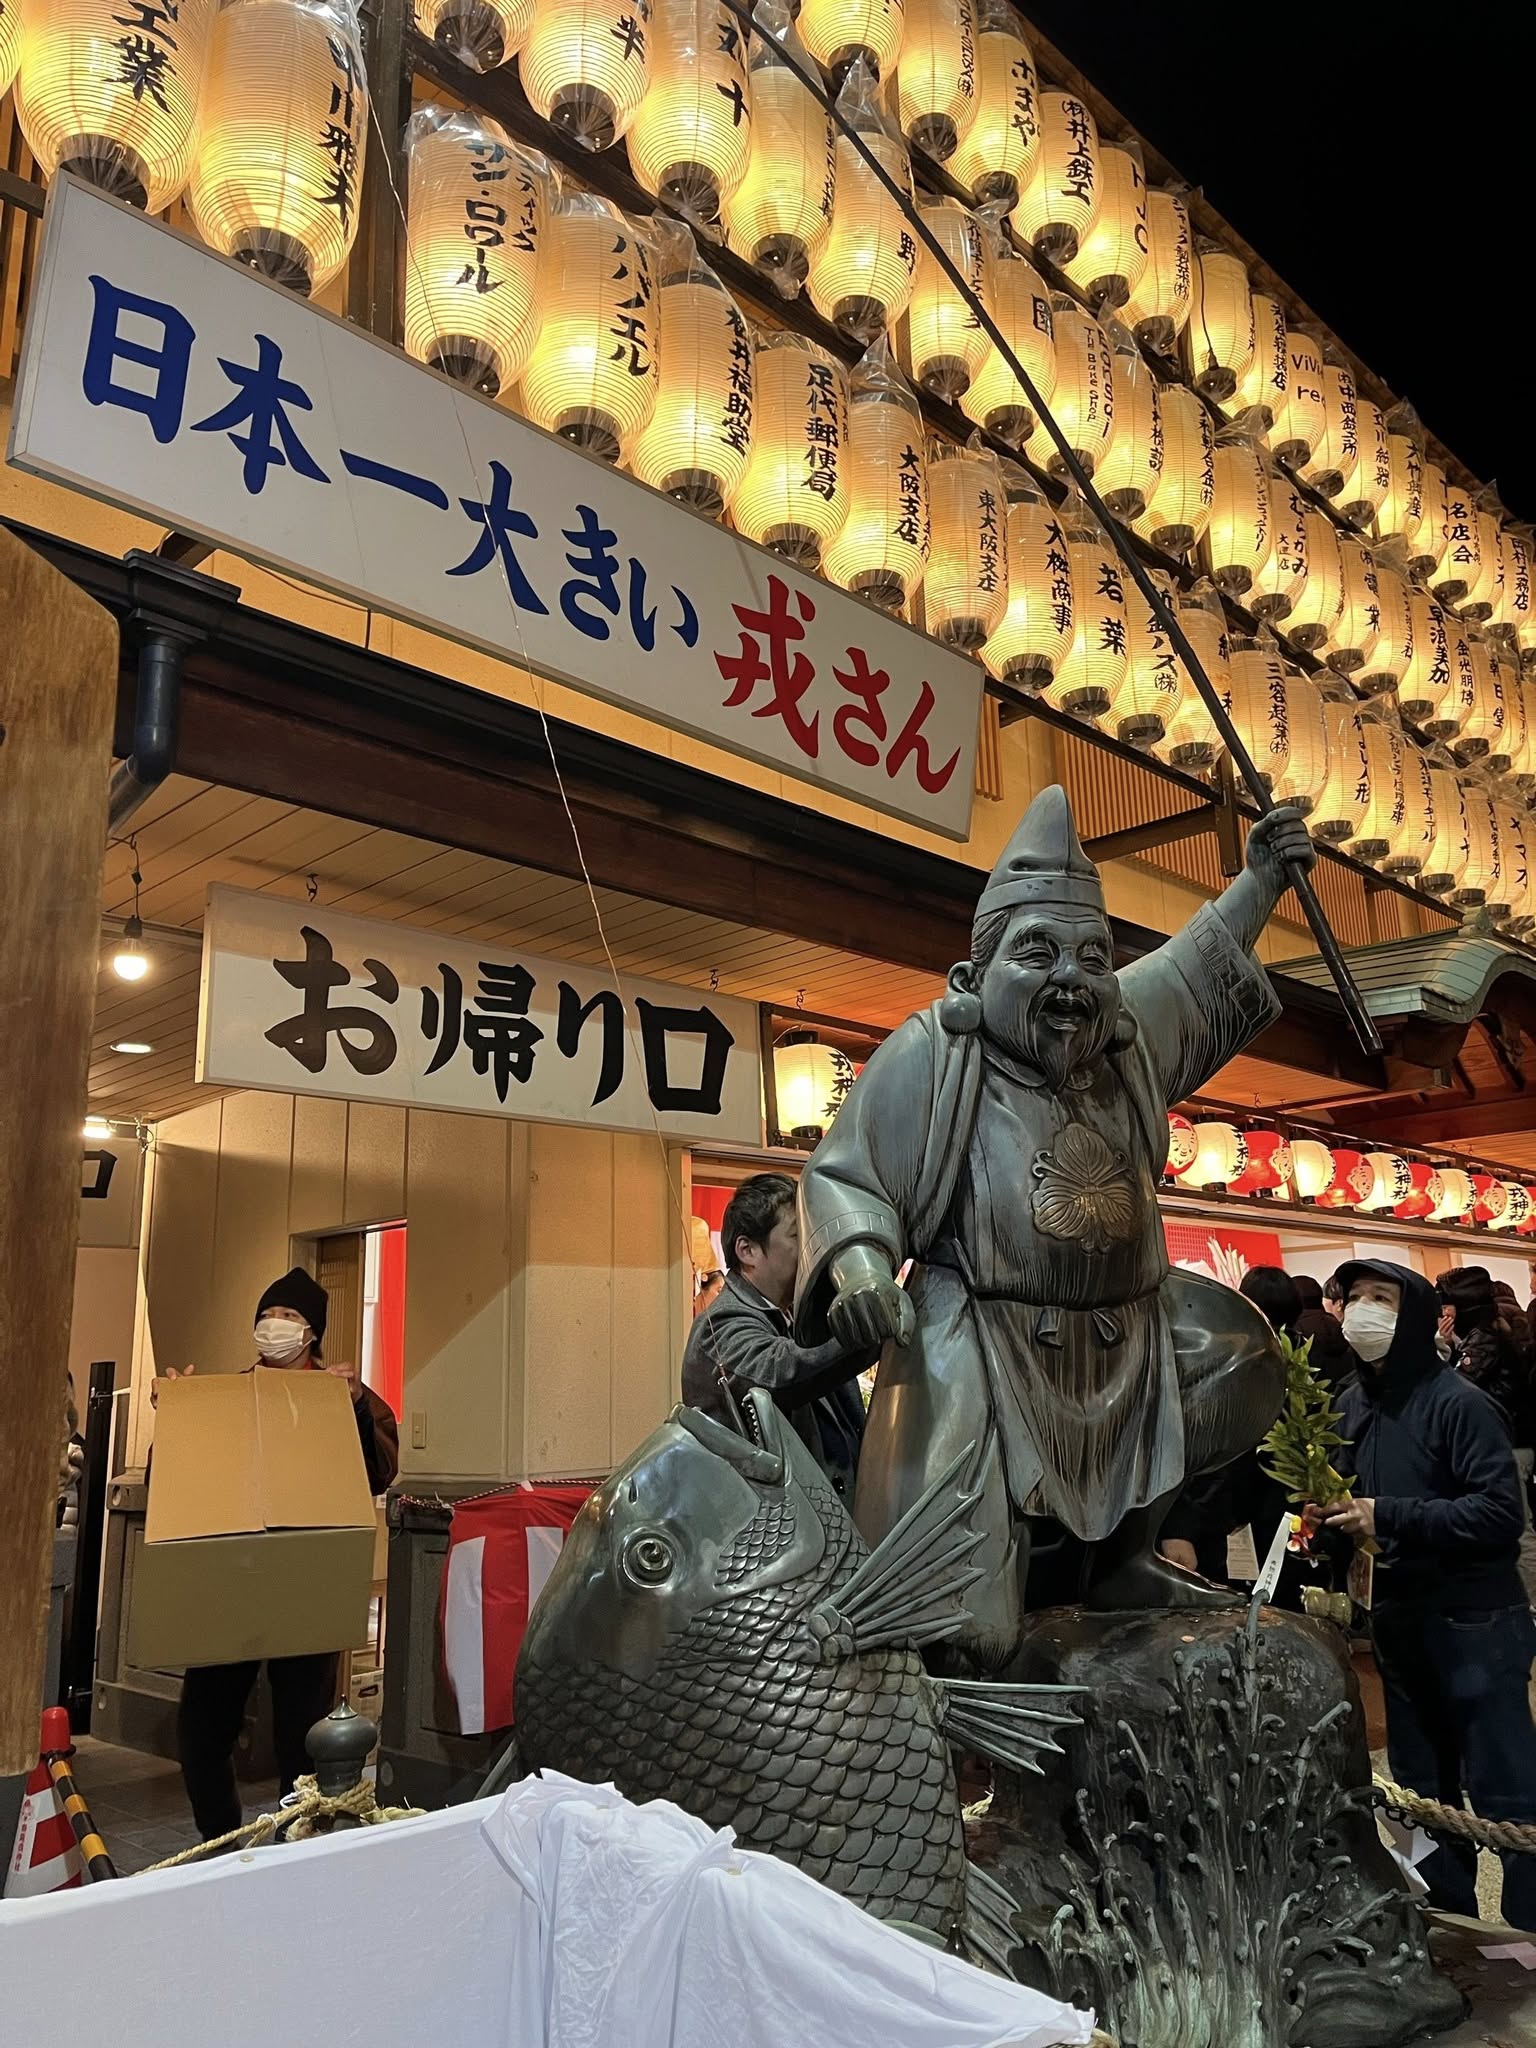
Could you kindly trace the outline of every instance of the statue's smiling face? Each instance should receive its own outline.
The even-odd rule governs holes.
[[[1099,914],[1027,905],[1009,914],[999,945],[980,971],[978,984],[984,1032],[1003,1049],[1034,1066],[1058,1086],[1073,1070],[1094,1062],[1111,1038],[1118,1018],[1119,994],[1107,922]]]

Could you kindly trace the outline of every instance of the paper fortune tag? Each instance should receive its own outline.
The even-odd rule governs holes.
[[[1352,1600],[1368,1613],[1372,1605],[1375,1557],[1373,1553],[1362,1548],[1356,1548],[1348,1573],[1347,1590]]]

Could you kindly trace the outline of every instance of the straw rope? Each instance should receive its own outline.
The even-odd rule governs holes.
[[[337,1820],[347,1818],[365,1827],[422,1815],[424,1810],[409,1806],[379,1807],[373,1782],[365,1779],[342,1793],[322,1796],[312,1775],[298,1777],[293,1801],[274,1813],[264,1814],[223,1835],[201,1843],[150,1866],[135,1875],[142,1876],[187,1865],[234,1846],[257,1847],[276,1840],[302,1840],[326,1833]]]

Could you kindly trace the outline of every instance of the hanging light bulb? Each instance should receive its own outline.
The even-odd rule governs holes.
[[[1501,674],[1490,654],[1487,642],[1473,629],[1456,622],[1450,629],[1452,666],[1458,677],[1458,700],[1461,707],[1461,722],[1455,745],[1456,754],[1463,762],[1481,762],[1501,754],[1506,714]]]
[[[533,0],[416,0],[416,23],[419,33],[433,40],[471,70],[483,73],[506,63],[524,46],[533,17]]]
[[[1322,434],[1313,449],[1311,462],[1303,472],[1306,481],[1324,497],[1338,497],[1355,473],[1359,462],[1357,395],[1354,376],[1347,364],[1337,360],[1331,348],[1325,348],[1322,375],[1324,424]]]
[[[1176,720],[1186,679],[1157,613],[1136,588],[1126,587],[1128,661],[1124,678],[1113,694],[1102,725],[1123,743],[1170,758],[1169,725]],[[1151,575],[1163,596],[1171,601],[1171,584],[1156,570]]]
[[[196,122],[214,12],[213,0],[181,0],[180,8],[123,6],[122,0],[30,0],[25,9],[8,0],[0,15],[0,94],[15,76],[16,113],[26,143],[46,178],[64,169],[152,214],[165,211],[182,191],[191,170]]]
[[[550,204],[540,249],[538,279],[541,329],[521,384],[522,409],[537,424],[608,462],[619,463],[654,413],[657,393],[656,317],[650,247],[624,215],[601,197],[569,186]]]
[[[942,642],[966,652],[979,652],[1002,622],[1008,599],[1007,520],[1003,482],[996,458],[979,444],[968,449],[934,437],[928,447],[928,481],[932,534],[931,551],[923,585],[927,629]]]
[[[650,0],[638,0],[615,21],[614,9],[600,0],[534,0],[533,20],[519,62],[519,79],[533,109],[587,151],[602,152],[627,132],[645,96],[649,73],[651,21]]]
[[[895,366],[887,338],[881,334],[850,374],[848,435],[849,513],[839,533],[824,551],[824,571],[830,579],[894,615],[901,614],[920,586],[929,555],[931,535],[923,420],[915,396]]]
[[[1110,447],[1098,463],[1095,482],[1108,511],[1129,524],[1144,514],[1154,495],[1163,468],[1164,450],[1159,388],[1128,329],[1111,317],[1100,321],[1111,347],[1114,420]]]
[[[1309,531],[1306,500],[1288,477],[1267,459],[1265,464],[1272,548],[1268,559],[1254,571],[1246,605],[1257,617],[1276,624],[1289,618],[1306,589],[1309,560]]]
[[[1424,754],[1434,816],[1432,841],[1426,850],[1418,886],[1430,894],[1449,894],[1463,885],[1469,851],[1469,832],[1463,793],[1454,767],[1434,752]]]
[[[1208,710],[1192,676],[1174,652],[1157,616],[1149,611],[1145,617],[1132,611],[1132,658],[1139,667],[1144,664],[1161,676],[1161,687],[1174,692],[1162,714],[1166,733],[1157,751],[1171,765],[1198,776],[1213,771],[1221,746]],[[1177,599],[1179,623],[1209,683],[1224,700],[1229,688],[1229,646],[1224,609],[1214,587],[1204,580]],[[1171,586],[1153,572],[1165,597],[1172,597]],[[1171,678],[1164,664],[1164,656],[1171,665]]]
[[[1051,403],[1056,377],[1053,318],[1049,290],[1031,263],[1016,254],[988,206],[979,215],[987,245],[987,277],[991,316],[1046,404]],[[990,341],[980,369],[962,396],[962,407],[968,417],[1011,446],[1019,447],[1037,426],[1034,407],[1002,353]]]
[[[1440,1199],[1430,1213],[1430,1221],[1454,1221],[1467,1215],[1472,1208],[1474,1197],[1471,1176],[1464,1170],[1442,1165],[1438,1170],[1441,1187]]]
[[[1056,358],[1056,382],[1050,409],[1067,442],[1091,477],[1109,449],[1115,428],[1114,361],[1108,338],[1101,324],[1065,294],[1055,294],[1051,300]],[[1052,476],[1065,476],[1065,467],[1052,442],[1045,465]]]
[[[497,124],[474,114],[427,105],[412,115],[404,136],[409,201],[405,287],[405,347],[411,356],[493,398],[510,391],[521,375],[538,335],[536,260],[544,226],[549,173],[546,162],[520,150]]]
[[[1412,1187],[1409,1163],[1402,1155],[1381,1151],[1366,1153],[1366,1161],[1371,1170],[1372,1182],[1370,1190],[1358,1205],[1363,1211],[1379,1211],[1394,1208],[1409,1196]]]
[[[1307,537],[1307,578],[1303,589],[1296,595],[1290,615],[1285,619],[1285,636],[1291,645],[1304,652],[1318,652],[1333,636],[1343,601],[1343,560],[1338,532],[1327,516],[1305,501],[1304,518]]]
[[[1146,512],[1134,522],[1135,531],[1163,552],[1180,557],[1192,550],[1209,523],[1214,491],[1214,434],[1209,414],[1197,396],[1180,384],[1163,385],[1158,398],[1163,442],[1163,462],[1158,483]]]
[[[982,652],[988,672],[1012,686],[1037,695],[1047,689],[1073,641],[1074,599],[1070,557],[1060,519],[1031,476],[1018,464],[1005,464],[1004,479],[1007,498],[1009,599],[1003,618]]]
[[[1270,444],[1277,459],[1295,469],[1304,470],[1324,437],[1327,421],[1321,345],[1307,331],[1289,326],[1286,331],[1286,388],[1284,402],[1275,420]]]
[[[656,241],[658,372],[655,407],[650,420],[634,440],[629,459],[632,472],[645,483],[712,519],[719,519],[732,503],[747,468],[752,443],[754,386],[752,340],[739,309],[712,269],[700,258],[692,234],[681,224],[658,216],[649,224]]]
[[[1231,399],[1253,361],[1256,345],[1253,301],[1245,269],[1237,257],[1217,243],[1202,239],[1196,247],[1192,312],[1187,331],[1191,366],[1199,390],[1220,403]]]
[[[907,320],[909,368],[920,386],[953,403],[961,398],[982,368],[991,345],[972,300],[987,304],[986,248],[982,227],[976,216],[950,199],[918,202],[923,222],[969,287],[971,298],[962,297],[925,246],[919,254],[915,285]]]
[[[976,26],[973,0],[906,0],[906,14],[897,84],[901,126],[909,141],[938,162],[946,162],[969,132],[977,113]]]
[[[369,115],[367,89],[355,17],[347,0],[230,0],[214,17],[188,201],[197,230],[209,245],[299,293],[312,295],[343,267],[356,233]]]
[[[1361,529],[1368,529],[1389,492],[1392,480],[1389,439],[1384,412],[1372,400],[1357,394],[1355,403],[1358,458],[1355,470],[1340,494],[1340,515]]]
[[[1168,1112],[1169,1143],[1164,1169],[1165,1175],[1180,1178],[1194,1162],[1198,1149],[1194,1125],[1188,1118],[1177,1112]]]
[[[1378,548],[1372,556],[1377,595],[1377,634],[1356,678],[1356,686],[1365,693],[1373,695],[1398,691],[1415,657],[1415,616],[1410,599],[1408,579],[1399,566],[1401,548]]]
[[[1072,637],[1043,696],[1055,707],[1087,722],[1104,718],[1124,681],[1128,660],[1128,628],[1124,576],[1111,542],[1096,527],[1080,501],[1071,500],[1061,509],[1073,590]]]
[[[121,942],[114,951],[111,963],[114,974],[123,981],[136,982],[146,978],[150,963],[142,944],[142,924],[138,916],[134,915],[125,921]]]
[[[1222,429],[1217,435],[1213,463],[1213,500],[1204,545],[1209,571],[1218,588],[1231,598],[1244,597],[1270,558],[1273,547],[1269,486],[1261,443],[1261,417],[1255,409]]]
[[[1375,647],[1380,631],[1379,592],[1374,563],[1361,542],[1344,537],[1340,542],[1342,577],[1342,603],[1332,631],[1326,657],[1329,665],[1347,676],[1364,669]]]
[[[1100,311],[1125,307],[1146,271],[1149,251],[1147,191],[1139,145],[1129,141],[1103,144],[1100,161],[1100,202],[1094,222],[1081,237],[1077,253],[1065,266],[1066,272],[1086,293]]]
[[[832,119],[789,66],[786,55],[805,67],[809,62],[793,24],[786,0],[756,0],[748,64],[752,118],[748,166],[735,192],[725,196],[723,211],[731,247],[769,274],[790,297],[807,276],[810,262],[829,232],[834,209],[836,162]]]
[[[746,172],[751,142],[751,96],[745,56],[746,32],[720,0],[650,0],[646,81],[643,96],[628,122],[627,151],[631,168],[639,184],[691,219],[710,224],[719,218],[723,195],[735,192]]]
[[[1188,210],[1181,193],[1153,188],[1147,195],[1148,260],[1141,278],[1127,302],[1126,315],[1138,340],[1159,355],[1170,355],[1189,318],[1193,284],[1193,237]]]
[[[1232,640],[1223,702],[1255,768],[1275,802],[1293,804],[1306,815],[1314,810],[1327,785],[1329,765],[1329,742],[1321,695],[1311,680],[1288,668],[1274,641]]]
[[[1232,403],[1237,412],[1256,410],[1262,415],[1262,435],[1268,435],[1285,409],[1288,377],[1287,331],[1284,311],[1277,301],[1265,294],[1255,293],[1252,300],[1255,326],[1255,348],[1252,362],[1240,381]]]
[[[732,510],[738,530],[810,571],[819,568],[824,549],[837,538],[847,516],[849,493],[846,452],[848,434],[846,373],[842,364],[817,345],[791,332],[760,333],[756,342],[756,416],[752,454]]]
[[[1196,1188],[1228,1185],[1242,1174],[1248,1164],[1248,1147],[1244,1135],[1234,1126],[1226,1122],[1210,1121],[1195,1124],[1196,1153],[1193,1160],[1181,1177],[1184,1185]]]
[[[1319,1141],[1308,1139],[1292,1139],[1291,1146],[1293,1182],[1298,1199],[1314,1202],[1329,1186],[1334,1173],[1334,1156],[1328,1147]]]
[[[1096,123],[1085,103],[1072,94],[1049,90],[1039,97],[1039,143],[1032,170],[1022,189],[1014,213],[1015,227],[1036,252],[1061,267],[1071,261],[1096,217],[1100,202],[1099,138]]]
[[[903,0],[802,0],[795,23],[805,46],[823,70],[839,78],[853,62],[862,60],[879,81],[888,79],[901,50],[905,23]]]
[[[1033,59],[1010,0],[981,0],[978,15],[975,116],[949,164],[950,173],[980,203],[997,202],[1010,213],[1031,177],[1039,148],[1038,83]]]
[[[900,205],[891,197],[847,135],[839,129],[832,228],[811,262],[809,281],[813,303],[841,332],[868,346],[904,313],[913,293],[919,250]],[[836,101],[840,117],[852,127],[909,199],[913,191],[907,144],[885,122],[872,72],[861,58],[850,67]]]
[[[1422,430],[1412,406],[1401,402],[1386,415],[1387,445],[1387,485],[1376,511],[1378,535],[1384,540],[1400,538],[1407,546],[1416,535],[1423,513],[1423,471]]]

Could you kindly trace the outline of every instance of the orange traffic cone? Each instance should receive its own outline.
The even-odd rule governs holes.
[[[84,1882],[84,1870],[73,1827],[57,1791],[47,1761],[41,1755],[25,1786],[14,1848],[5,1875],[4,1898],[39,1896],[79,1886]],[[45,1719],[43,1747],[54,1732]]]

